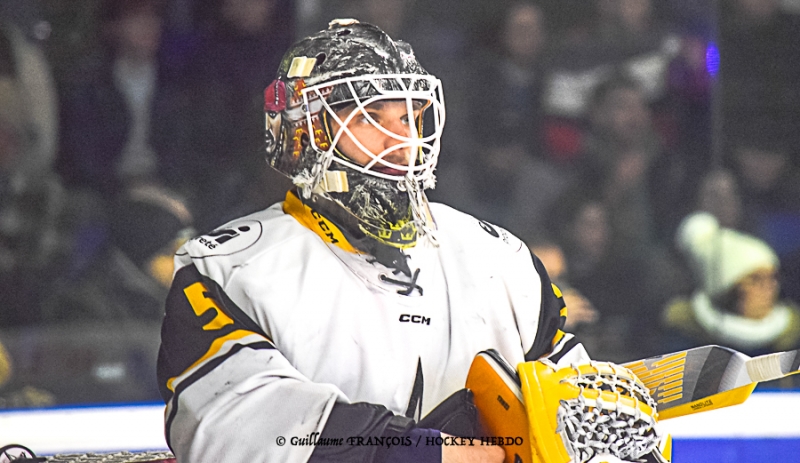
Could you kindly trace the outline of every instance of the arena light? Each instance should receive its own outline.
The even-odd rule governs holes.
[[[720,55],[718,47],[715,42],[712,41],[708,43],[706,50],[706,67],[708,74],[714,77],[718,74],[720,66]]]

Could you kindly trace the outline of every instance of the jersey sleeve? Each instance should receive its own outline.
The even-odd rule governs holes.
[[[545,357],[559,365],[572,362],[580,363],[589,360],[589,356],[574,335],[563,331],[568,314],[568,310],[560,290],[550,279],[544,266],[538,257],[531,253],[534,268],[539,277],[541,290],[538,324],[535,337],[532,345],[525,355],[525,361],[533,361]]]
[[[401,435],[414,423],[402,417],[396,417],[383,406],[371,404],[351,404],[334,385],[314,383],[299,373],[281,353],[264,329],[235,304],[215,281],[201,273],[191,262],[177,271],[166,304],[166,312],[162,327],[158,364],[159,390],[166,404],[165,429],[168,445],[182,461],[202,462],[371,461],[378,446],[350,445],[344,440],[340,446],[320,447],[299,444],[319,436],[340,438]]]
[[[473,246],[461,248],[464,255],[471,255],[468,265],[481,265],[489,268],[492,275],[501,275],[505,286],[504,296],[511,302],[515,324],[520,338],[521,356],[517,357],[510,350],[505,354],[516,361],[533,361],[546,357],[558,364],[562,362],[575,362],[582,363],[590,360],[584,348],[573,335],[563,331],[567,317],[567,308],[561,291],[550,279],[546,270],[540,259],[531,252],[524,242],[504,228],[456,211],[443,205],[437,205],[436,212],[446,214],[448,220],[452,220],[458,232],[449,236],[453,241],[469,243]]]

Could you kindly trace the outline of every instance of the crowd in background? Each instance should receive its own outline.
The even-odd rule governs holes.
[[[394,38],[408,41],[427,70],[442,79],[448,114],[435,188],[428,196],[509,229],[527,242],[565,294],[570,312],[569,329],[578,334],[594,357],[620,362],[715,342],[753,355],[800,346],[800,252],[800,15],[800,0],[492,0],[93,0],[80,2],[1,0],[0,5],[0,293],[5,301],[0,311],[0,357],[0,408],[77,401],[157,399],[154,387],[114,389],[114,382],[148,369],[152,349],[135,350],[120,362],[92,363],[86,350],[71,349],[81,368],[110,386],[70,395],[53,384],[38,384],[34,365],[44,354],[31,354],[37,329],[78,333],[87,340],[86,329],[156,333],[171,275],[171,256],[184,240],[281,200],[292,183],[267,167],[263,155],[263,90],[274,77],[282,54],[294,40],[323,27],[335,17],[352,17],[379,25]],[[41,352],[71,351],[60,344]]]

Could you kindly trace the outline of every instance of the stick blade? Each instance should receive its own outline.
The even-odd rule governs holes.
[[[742,377],[741,373],[747,371],[746,362],[751,358],[733,349],[715,345],[710,345],[634,361],[624,365],[635,373],[649,389],[658,406],[659,415],[663,420],[680,410],[679,416],[743,402],[752,391],[742,387],[752,383],[749,379]],[[706,403],[710,398],[713,403]],[[669,413],[670,408],[676,410]],[[730,394],[724,393],[736,390]],[[714,397],[720,394],[725,396]]]

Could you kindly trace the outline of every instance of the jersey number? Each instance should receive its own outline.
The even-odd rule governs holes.
[[[216,316],[202,328],[205,331],[222,329],[224,326],[235,323],[232,319],[224,313],[213,299],[207,296],[208,290],[206,286],[200,282],[196,282],[183,290],[195,314],[199,317],[206,313],[207,311],[212,310],[216,311]]]

